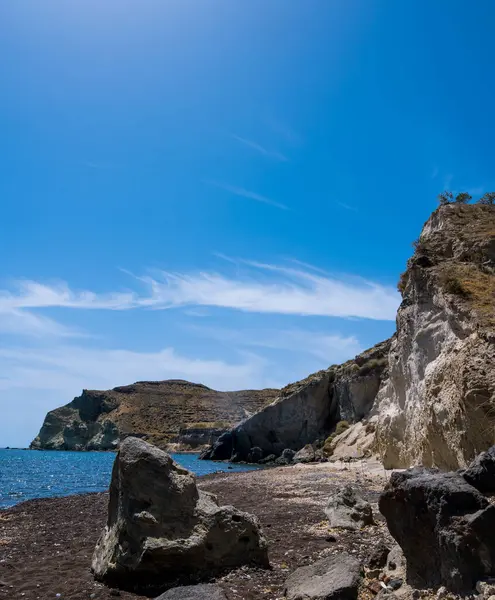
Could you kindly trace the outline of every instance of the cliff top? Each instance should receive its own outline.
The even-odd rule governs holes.
[[[478,325],[483,328],[491,328],[495,326],[495,206],[478,204],[470,205],[449,204],[438,208],[427,221],[419,238],[414,244],[415,252],[408,262],[408,268],[401,276],[398,287],[405,299],[408,294],[409,282],[411,273],[423,270],[433,273],[440,288],[451,297],[452,302],[472,313]]]
[[[125,436],[130,434],[142,437],[155,444],[165,446],[182,428],[230,427],[249,415],[259,410],[278,396],[279,390],[272,389],[219,392],[202,385],[180,380],[144,381],[107,390],[85,390],[69,404],[49,412],[38,436],[33,443],[33,447],[71,447],[77,445],[83,447],[94,442],[93,437],[101,432],[101,426],[106,421],[111,421],[116,427],[119,434]]]

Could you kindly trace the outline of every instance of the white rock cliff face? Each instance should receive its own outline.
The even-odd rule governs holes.
[[[393,340],[389,355],[389,377],[379,392],[372,413],[377,416],[375,447],[387,468],[397,468],[420,464],[452,469],[463,466],[477,454],[495,442],[495,334],[492,321],[495,304],[494,286],[495,246],[495,208],[488,206],[445,206],[436,211],[425,225],[415,254],[410,261],[403,282],[403,301],[397,316],[397,333]]]

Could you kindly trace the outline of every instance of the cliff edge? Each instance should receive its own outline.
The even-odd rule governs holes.
[[[204,457],[216,459],[246,460],[251,456],[280,455],[284,449],[299,450],[309,443],[318,448],[328,434],[333,434],[326,440],[324,452],[334,459],[359,457],[371,454],[378,455],[386,468],[404,468],[419,464],[451,469],[464,466],[475,456],[495,443],[495,205],[448,204],[438,208],[426,222],[399,285],[402,301],[397,316],[397,330],[393,337],[340,366],[333,366],[285,388],[275,401],[222,436]],[[340,420],[346,421],[345,427],[336,427]]]
[[[397,332],[389,352],[389,377],[378,394],[375,410],[377,416],[376,449],[386,468],[407,467],[416,464],[453,469],[465,465],[478,453],[495,444],[495,206],[450,204],[438,208],[426,223],[399,284],[403,299],[397,315]]]
[[[192,446],[205,441],[200,434],[217,436],[240,420],[260,409],[276,397],[280,391],[271,389],[228,392],[218,392],[202,385],[180,380],[144,381],[106,391],[83,390],[81,395],[68,404],[48,413],[38,435],[31,444],[31,448],[38,449],[71,450],[112,450],[117,448],[120,440],[130,435],[140,437],[158,446],[168,447],[170,443],[182,442]]]

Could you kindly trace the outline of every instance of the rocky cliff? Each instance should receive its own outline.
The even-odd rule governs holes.
[[[495,443],[495,206],[450,204],[437,209],[426,223],[399,283],[403,299],[397,315],[397,331],[391,340],[378,345],[345,364],[331,367],[285,388],[274,402],[220,438],[206,457],[244,459],[250,457],[250,448],[259,447],[264,455],[279,454],[286,448],[297,450],[329,435],[341,419],[353,424],[342,433],[337,431],[325,446],[333,458],[356,457],[372,452],[379,455],[387,468],[407,467],[418,464],[454,469],[467,463],[478,453]]]
[[[380,391],[374,409],[377,422],[375,446],[386,467],[406,467],[414,464],[433,465],[451,469],[463,466],[479,452],[491,446],[495,439],[495,206],[477,205],[443,205],[431,215],[415,245],[415,251],[399,284],[403,299],[397,315],[397,333],[392,343],[389,356],[389,378]]]
[[[165,447],[174,442],[187,443],[190,431],[196,431],[195,446],[201,431],[213,432],[217,438],[221,430],[228,429],[242,419],[260,409],[276,397],[280,391],[271,389],[230,392],[218,392],[205,386],[178,380],[140,382],[106,391],[83,390],[82,394],[67,405],[49,412],[38,435],[30,446],[37,449],[94,450],[111,450],[117,448],[120,440],[129,435],[140,437],[159,446]]]
[[[248,460],[253,448],[260,448],[264,456],[273,454],[277,456],[286,448],[298,450],[307,444],[319,440],[323,441],[335,428],[338,422],[343,420],[353,423],[361,420],[370,410],[387,370],[387,359],[390,341],[386,341],[374,347],[342,365],[336,365],[314,374],[303,380],[285,387],[275,401],[234,428],[228,435],[223,436],[204,458],[243,460]]]

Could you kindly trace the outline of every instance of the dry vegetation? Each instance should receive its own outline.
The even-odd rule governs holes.
[[[144,382],[123,388],[118,388],[119,407],[109,415],[121,431],[145,434],[147,440],[159,445],[163,445],[171,441],[181,428],[204,428],[215,427],[228,428],[244,418],[247,412],[256,412],[276,397],[278,390],[260,390],[229,392],[218,392],[203,386],[180,381],[168,381],[164,382]]]
[[[432,234],[421,238],[414,244],[415,254],[408,264],[408,269],[401,276],[398,286],[399,292],[404,293],[412,269],[417,268],[431,269],[444,291],[464,303],[475,315],[480,326],[491,328],[495,326],[495,206],[478,204],[472,205],[451,205],[439,208],[432,218],[443,218],[442,226]]]

